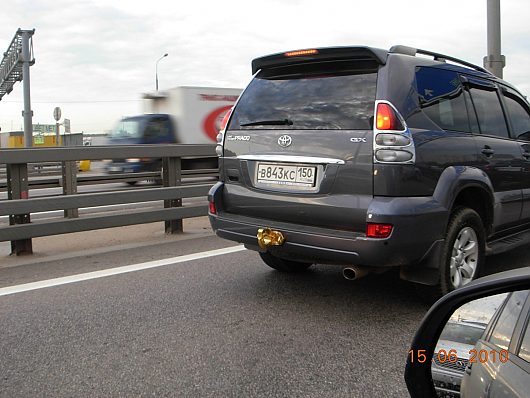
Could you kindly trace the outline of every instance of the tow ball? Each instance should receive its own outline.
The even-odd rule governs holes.
[[[267,227],[265,228],[259,228],[257,233],[257,237],[258,243],[260,248],[264,249],[271,246],[280,246],[285,242],[285,238],[283,234],[279,231],[272,230],[272,229]]]

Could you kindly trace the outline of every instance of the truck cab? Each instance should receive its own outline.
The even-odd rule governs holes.
[[[130,117],[126,117],[120,120],[110,134],[108,140],[108,145],[122,145],[153,144],[176,143],[175,124],[169,115],[165,114],[146,114]],[[132,159],[113,159],[107,165],[106,170],[109,174],[124,173],[134,173],[154,171],[159,171],[161,168],[161,159],[141,158],[136,158]]]

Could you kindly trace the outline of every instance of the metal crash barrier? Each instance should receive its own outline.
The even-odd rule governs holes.
[[[215,158],[215,145],[163,145],[109,146],[87,146],[50,148],[0,149],[0,164],[5,164],[7,177],[4,183],[7,191],[7,200],[0,200],[0,216],[9,216],[9,225],[0,225],[0,241],[11,241],[12,254],[32,253],[32,238],[37,237],[154,222],[164,221],[166,234],[182,232],[182,219],[207,215],[206,195],[214,182],[185,182],[185,175],[192,177],[199,175],[198,170],[182,170],[182,158]],[[101,184],[139,177],[115,176],[108,175],[85,177],[77,177],[77,160],[129,159],[129,158],[151,158],[162,159],[161,187],[81,193],[77,192],[78,184]],[[157,201],[163,201],[164,208],[137,209],[133,212],[79,215],[79,208],[104,206]],[[54,183],[42,184],[42,180],[31,180],[28,176],[28,163],[60,162],[62,166],[62,174]],[[62,185],[62,195],[50,196],[30,197],[29,189]],[[51,211],[64,210],[64,218],[54,218],[32,221],[31,214]],[[204,197],[204,203],[182,206],[182,198]],[[218,176],[218,170],[206,170],[202,175]]]

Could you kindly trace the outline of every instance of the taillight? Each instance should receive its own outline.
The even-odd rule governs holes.
[[[385,100],[380,100],[376,102],[375,110],[374,137],[373,145],[374,163],[404,164],[414,164],[415,160],[415,147],[413,137],[404,120],[394,106],[389,102]]]
[[[217,214],[217,212],[215,204],[213,201],[210,201],[209,204],[209,213],[215,215]]]
[[[366,236],[370,238],[385,238],[389,237],[393,229],[393,225],[391,224],[369,223],[367,223],[366,228]]]
[[[378,161],[387,162],[405,162],[409,161],[413,158],[413,154],[411,152],[403,150],[396,150],[382,149],[375,152],[375,157]]]
[[[410,138],[405,136],[401,134],[389,133],[380,133],[376,135],[375,141],[377,145],[384,146],[408,146],[411,142]]]
[[[385,103],[380,103],[377,105],[376,118],[376,128],[379,130],[391,130],[400,131],[404,129],[402,124],[397,115],[395,111],[389,104]]]
[[[225,114],[221,122],[219,132],[216,137],[216,141],[218,145],[216,147],[216,154],[220,157],[224,156],[223,155],[223,144],[225,131],[229,120],[233,111],[234,107],[231,107]]]
[[[233,107],[226,112],[226,113],[221,122],[220,127],[220,132],[224,133],[225,130],[230,117],[233,110]]]

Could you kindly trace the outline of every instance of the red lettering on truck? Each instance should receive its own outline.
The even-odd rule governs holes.
[[[238,96],[227,95],[223,95],[203,94],[199,94],[200,100],[203,101],[220,101],[235,102],[238,98]]]

